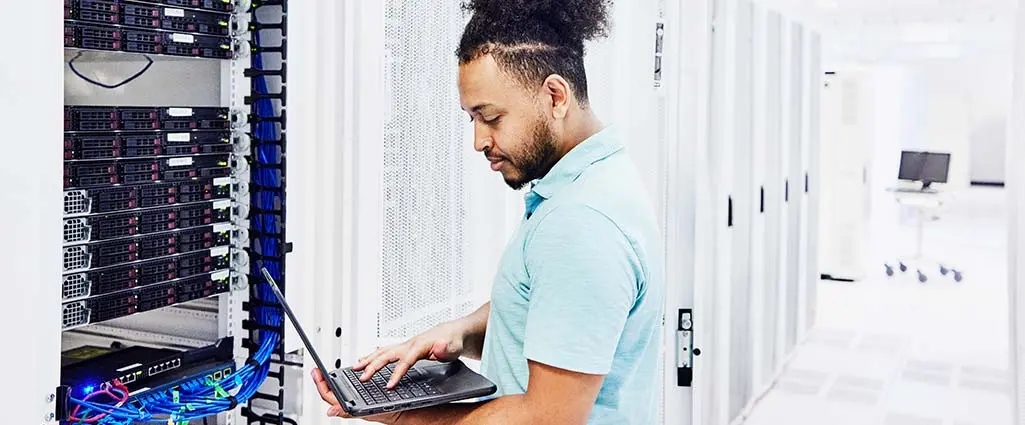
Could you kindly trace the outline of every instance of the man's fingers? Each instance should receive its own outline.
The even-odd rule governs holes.
[[[390,379],[386,386],[388,389],[392,389],[397,385],[400,380],[416,362],[419,358],[418,353],[411,352],[396,363]]]
[[[352,417],[339,406],[333,406],[327,410],[327,415],[330,417],[348,418]]]
[[[334,406],[340,404],[331,390],[327,382],[321,374],[319,369],[313,369],[312,375],[322,400]]]
[[[373,353],[359,359],[356,365],[351,368],[356,371],[362,370],[367,365],[383,353],[385,349],[383,348],[379,348]]]
[[[361,382],[366,382],[377,372],[388,364],[397,360],[398,360],[398,356],[392,353],[385,353],[374,359],[370,364],[366,366],[360,378]]]

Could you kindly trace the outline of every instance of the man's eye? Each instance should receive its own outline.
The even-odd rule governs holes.
[[[489,124],[493,124],[498,122],[500,118],[500,116],[496,116],[494,117],[489,119],[485,118],[483,120],[484,123]]]

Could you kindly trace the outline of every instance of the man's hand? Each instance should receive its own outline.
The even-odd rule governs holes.
[[[352,369],[356,371],[363,371],[360,377],[361,381],[365,382],[371,379],[375,373],[388,364],[398,362],[386,387],[392,390],[413,364],[422,359],[427,359],[439,361],[452,361],[457,359],[463,354],[466,331],[465,326],[459,321],[441,324],[400,344],[382,348],[370,355],[362,358]]]
[[[315,384],[321,397],[330,407],[327,412],[328,416],[344,418],[352,418],[341,406],[319,369],[313,369],[312,376]],[[364,417],[360,419],[386,424],[393,424],[397,423],[401,414],[399,413],[389,413]]]

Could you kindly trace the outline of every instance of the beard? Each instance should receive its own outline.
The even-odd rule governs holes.
[[[510,169],[508,173],[503,173],[503,178],[507,185],[514,190],[519,190],[532,181],[544,177],[554,164],[556,153],[556,138],[548,122],[539,116],[531,131],[530,140],[521,151],[506,158]]]

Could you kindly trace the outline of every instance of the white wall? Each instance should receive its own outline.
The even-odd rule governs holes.
[[[839,63],[826,69],[842,74],[861,73],[866,82],[874,81],[884,87],[877,88],[874,95],[866,91],[859,97],[871,100],[871,109],[882,121],[863,120],[863,124],[871,127],[858,132],[874,136],[865,142],[878,146],[873,175],[874,187],[878,189],[895,183],[900,150],[928,150],[952,153],[948,188],[965,187],[973,181],[1002,182],[1004,171],[1006,112],[1010,99],[1007,88],[1010,83],[1009,62],[1003,55],[983,58],[930,60],[926,61],[871,63]]]

